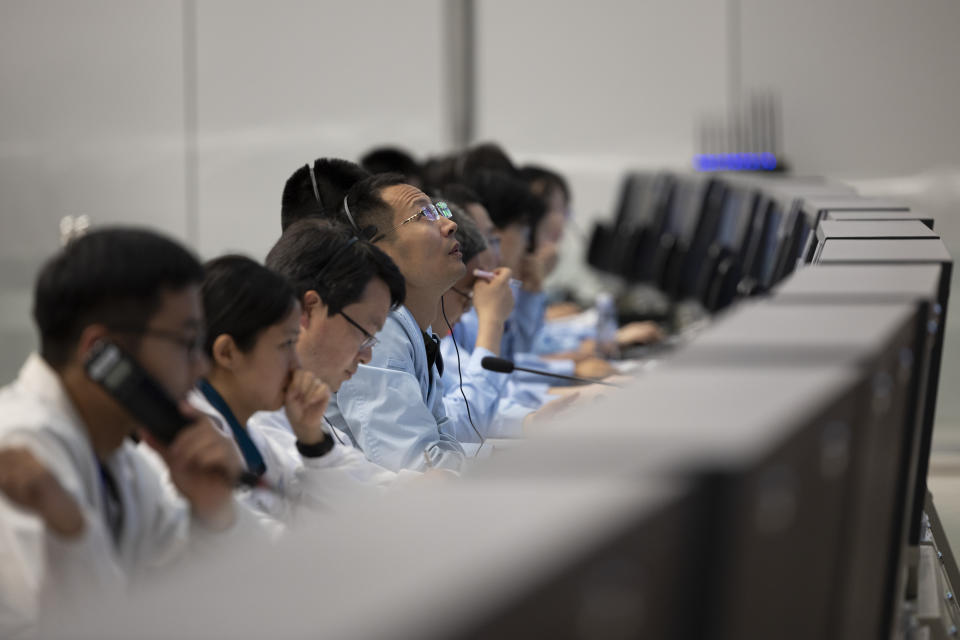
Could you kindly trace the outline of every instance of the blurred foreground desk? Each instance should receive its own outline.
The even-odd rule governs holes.
[[[916,412],[913,442],[908,450],[914,452],[908,466],[904,485],[909,490],[903,557],[892,610],[903,617],[902,624],[893,633],[909,631],[911,617],[923,628],[940,631],[930,637],[944,637],[960,616],[960,611],[945,595],[960,583],[960,573],[927,488],[927,475],[929,467],[947,298],[951,264],[938,243],[918,244],[913,251],[899,255],[906,261],[881,264],[867,260],[863,264],[842,260],[847,254],[841,251],[838,262],[821,263],[801,270],[773,292],[773,303],[839,304],[909,301],[918,306],[919,322],[913,356],[916,360]],[[882,256],[887,250],[887,246],[877,242],[871,248]],[[858,252],[862,256],[873,257],[871,252]]]
[[[836,585],[830,633],[824,637],[885,637],[896,624],[892,614],[898,586],[905,580],[902,559],[910,501],[913,495],[916,453],[917,417],[915,353],[921,320],[917,303],[855,304],[793,304],[771,301],[741,306],[703,333],[689,348],[677,353],[670,366],[695,370],[739,367],[750,370],[772,362],[813,372],[843,363],[859,371],[858,386],[850,395],[857,411],[851,423],[850,481],[847,486],[843,518],[835,524],[843,529],[842,551],[837,561]]]
[[[694,608],[686,613],[695,626],[693,637],[730,638],[795,638],[826,637],[834,594],[833,587],[840,547],[845,491],[850,475],[851,426],[856,418],[857,371],[841,366],[814,371],[776,367],[698,371],[660,369],[594,411],[581,411],[562,420],[548,433],[525,448],[504,453],[477,471],[477,480],[541,477],[550,482],[571,478],[618,477],[641,485],[650,475],[689,480],[710,507],[701,513],[695,544],[689,547],[682,561],[695,557],[699,578],[689,586]]]
[[[329,515],[294,532],[277,545],[243,548],[197,563],[140,592],[128,603],[97,603],[86,619],[75,620],[53,637],[127,638],[218,637],[257,638],[355,638],[374,639],[647,637],[652,638],[694,638],[689,630],[704,604],[693,597],[703,570],[696,563],[700,515],[705,507],[686,483],[678,480],[572,476],[568,478],[512,477],[509,482],[422,483],[335,516]]]

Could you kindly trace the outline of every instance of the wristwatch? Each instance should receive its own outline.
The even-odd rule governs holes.
[[[310,444],[305,444],[298,440],[296,442],[296,447],[300,454],[305,458],[317,458],[323,456],[333,449],[335,443],[333,438],[329,434],[325,434],[324,439],[318,443]]]

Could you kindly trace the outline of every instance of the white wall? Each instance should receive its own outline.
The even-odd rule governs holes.
[[[198,5],[200,154],[199,159],[200,234],[199,249],[206,256],[237,249],[262,259],[280,234],[280,200],[284,182],[297,167],[320,156],[355,158],[369,148],[389,141],[423,153],[448,147],[443,79],[443,51],[440,0],[403,3],[381,0],[346,2],[227,0],[201,0]]]
[[[520,3],[492,0],[478,3],[478,138],[500,140],[515,156],[550,162],[569,173],[581,208],[578,213],[588,215],[611,209],[616,181],[629,166],[688,166],[694,150],[694,123],[699,115],[726,108],[725,16],[723,3],[707,0],[677,2],[604,0],[588,3],[530,0]]]
[[[953,0],[845,0],[841,3],[831,0],[740,0],[742,29],[741,58],[743,87],[776,87],[783,98],[786,150],[797,171],[824,174],[873,175],[901,175],[944,164],[960,164],[960,128],[956,123],[960,98],[960,4]]]
[[[181,15],[179,2],[104,0],[77,2],[66,0],[4,0],[0,5],[0,373],[4,382],[14,373],[24,355],[32,349],[36,338],[29,318],[32,282],[41,261],[58,247],[60,218],[69,214],[90,214],[96,223],[126,222],[155,226],[182,238],[185,232]]]
[[[536,153],[603,156],[620,155],[652,162],[687,162],[693,150],[693,121],[701,113],[722,109],[725,104],[725,17],[723,3],[707,0],[677,2],[605,0],[582,3],[529,0],[520,4],[503,0],[479,2],[478,20],[479,42],[479,135],[500,138],[510,149]]]
[[[4,231],[0,243],[4,258],[29,256],[57,245],[56,222],[61,215],[87,213],[99,222],[128,221],[158,225],[180,236],[184,232],[183,101],[181,77],[181,17],[179,4],[164,2],[130,2],[123,0],[33,2],[26,0],[0,2],[0,174]]]

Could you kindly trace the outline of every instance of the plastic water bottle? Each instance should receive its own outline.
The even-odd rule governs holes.
[[[618,323],[614,299],[610,293],[604,292],[597,295],[595,306],[597,313],[597,328],[596,337],[598,354],[604,357],[611,358],[617,356],[618,348],[616,338]]]

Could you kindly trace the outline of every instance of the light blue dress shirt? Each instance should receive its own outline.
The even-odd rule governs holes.
[[[516,354],[530,352],[533,347],[537,334],[543,326],[546,306],[546,296],[542,292],[536,293],[527,292],[515,284],[511,284],[515,302],[513,310],[505,323],[504,336],[501,345],[501,357],[513,360]],[[475,309],[471,309],[463,314],[453,329],[458,345],[466,345],[471,352],[478,336],[478,319]]]
[[[544,327],[547,302],[546,294],[542,292],[533,293],[523,290],[518,284],[512,284],[515,302],[514,308],[507,322],[509,330],[505,331],[501,354],[505,357],[513,360],[517,354],[532,352],[537,336]]]
[[[333,394],[326,416],[336,427],[350,436],[356,446],[372,461],[390,470],[411,469],[422,470],[431,467],[459,470],[463,462],[464,452],[455,435],[457,429],[444,413],[443,388],[435,367],[428,368],[423,335],[412,314],[406,307],[402,306],[390,313],[383,328],[377,335],[379,342],[373,349],[371,363],[359,366],[354,377],[342,384],[338,392]]]
[[[447,416],[454,425],[456,436],[460,442],[479,442],[478,432],[485,438],[517,438],[523,436],[523,417],[542,405],[543,401],[538,394],[529,390],[517,391],[510,375],[482,369],[481,362],[484,357],[494,355],[487,348],[477,347],[471,351],[466,348],[459,349],[460,366],[458,371],[458,355],[452,337],[448,335],[440,343],[445,368],[441,378],[444,389],[444,405]],[[462,373],[462,394],[460,385]],[[469,405],[468,413],[465,398]],[[476,430],[471,425],[471,418]]]
[[[597,320],[595,311],[591,310],[579,314],[573,318],[567,318],[545,323],[542,329],[535,338],[532,351],[537,354],[551,354],[578,350],[583,341],[589,339],[597,339]]]
[[[515,299],[514,308],[505,325],[504,337],[501,344],[501,357],[511,360],[517,365],[529,368],[544,370],[563,375],[573,375],[575,364],[572,360],[545,360],[532,352],[538,333],[544,328],[544,315],[546,307],[546,295],[541,292],[537,293],[526,292],[517,286],[512,286]],[[475,308],[464,313],[453,328],[453,334],[462,350],[466,346],[467,352],[472,352],[477,339],[479,323]],[[523,372],[511,374],[515,382],[562,385],[567,384],[561,380],[550,381],[544,377]]]

